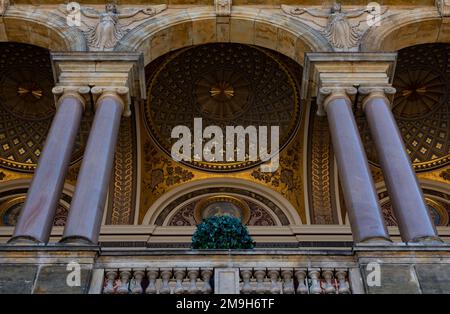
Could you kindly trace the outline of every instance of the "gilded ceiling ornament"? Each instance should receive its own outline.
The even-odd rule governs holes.
[[[292,73],[293,69],[286,59],[265,49],[239,44],[206,44],[182,49],[160,59],[151,71],[147,71],[148,101],[143,106],[145,125],[150,135],[164,152],[170,156],[172,146],[175,141],[170,134],[175,126],[187,126],[190,130],[194,130],[194,118],[201,118],[203,127],[214,125],[220,127],[225,135],[227,126],[258,127],[262,126],[273,127],[280,126],[280,148],[283,149],[293,139],[300,122],[301,109],[299,95],[299,84]],[[253,160],[246,145],[245,161],[211,161],[199,160],[181,161],[185,164],[199,169],[217,172],[231,172],[248,168],[261,164],[261,159]]]
[[[392,111],[406,146],[406,150],[410,157],[416,171],[428,171],[442,167],[450,163],[450,107],[449,90],[450,86],[449,73],[450,64],[448,60],[450,49],[446,44],[426,44],[410,47],[399,51],[396,73],[393,84],[397,92],[396,92],[392,106]],[[378,159],[364,114],[357,111],[356,117],[369,161],[374,165],[378,165]]]
[[[374,7],[372,8],[367,7],[363,9],[352,9],[343,11],[341,4],[336,3],[329,9],[310,9],[284,5],[281,6],[283,12],[289,15],[297,17],[302,17],[302,21],[310,25],[314,28],[319,30],[327,39],[335,51],[358,51],[360,41],[364,33],[371,25],[370,21],[374,19],[376,14],[383,15],[387,9],[382,10],[382,12],[377,12]],[[376,20],[379,21],[379,16]]]
[[[14,43],[0,43],[0,58],[4,61],[0,65],[0,165],[13,170],[18,170],[22,172],[33,172],[40,157],[47,134],[56,111],[52,89],[54,85],[53,75],[48,50],[30,45]],[[81,159],[93,116],[91,111],[85,110],[76,141],[72,161],[75,162]]]
[[[440,173],[440,177],[441,177],[445,180],[450,182],[450,169],[448,169]]]
[[[145,8],[124,8],[119,10],[114,2],[110,1],[105,6],[105,12],[100,12],[93,8],[87,7],[81,7],[81,28],[85,34],[90,50],[95,51],[105,51],[112,50],[120,39],[132,28],[134,27],[136,23],[148,18],[154,16],[163,11],[167,8],[167,5],[158,5]],[[68,13],[66,7],[64,6],[65,13]],[[126,22],[121,23],[121,20],[126,20]]]

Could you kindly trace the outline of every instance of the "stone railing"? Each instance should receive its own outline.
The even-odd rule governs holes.
[[[143,269],[113,269],[105,270],[105,280],[103,288],[103,294],[194,294],[208,294],[212,293],[211,281],[213,269],[187,268],[152,268]]]
[[[240,292],[244,294],[256,293],[257,294],[347,294],[351,293],[350,286],[348,280],[348,269],[318,268],[255,268],[241,268],[240,271],[241,280],[240,285]]]
[[[148,268],[135,268],[105,269],[104,274],[103,294],[210,294],[221,290],[220,285],[232,286],[237,284],[239,293],[246,294],[347,294],[351,293],[350,285],[348,279],[348,269],[320,268],[220,268],[216,271],[225,273],[236,272],[236,277],[224,277],[218,276],[214,279],[214,268],[178,268],[150,267]]]

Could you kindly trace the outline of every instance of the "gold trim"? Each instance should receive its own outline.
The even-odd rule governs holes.
[[[425,197],[425,201],[427,205],[431,205],[435,210],[437,210],[441,218],[444,219],[444,220],[440,222],[440,226],[447,226],[449,222],[449,215],[443,205],[439,202],[435,201],[435,200],[428,197]]]
[[[25,202],[26,198],[26,195],[21,195],[23,196],[14,197],[5,201],[5,202],[0,205],[0,218],[1,218],[0,222],[0,226],[4,226],[3,218],[6,211],[16,204]]]

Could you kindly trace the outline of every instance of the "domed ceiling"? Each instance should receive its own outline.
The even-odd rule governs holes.
[[[8,43],[0,43],[0,165],[15,170],[32,172],[35,168],[42,151],[46,136],[50,128],[55,111],[54,99],[51,91],[54,85],[49,53],[46,49],[24,44]],[[88,135],[91,116],[88,111],[83,118],[81,127],[76,142],[73,155],[73,162],[80,158]]]
[[[225,126],[269,126],[280,126],[280,148],[285,147],[295,134],[299,124],[301,115],[299,93],[301,75],[298,75],[299,66],[289,59],[275,52],[251,46],[238,44],[208,44],[179,50],[154,61],[147,67],[148,101],[143,107],[144,118],[148,132],[162,150],[170,155],[172,145],[176,140],[171,139],[171,132],[175,126],[184,125],[193,130],[194,118],[203,118],[203,127],[210,125],[220,126],[225,134]],[[199,169],[220,172],[227,172],[249,168],[259,163],[248,161],[240,162],[189,162],[188,165]]]
[[[392,110],[401,132],[409,155],[416,171],[424,171],[439,167],[450,163],[450,101],[449,97],[450,85],[450,45],[442,44],[426,44],[403,49],[399,53],[396,74],[394,81],[394,86],[397,90],[394,101]],[[369,160],[374,164],[378,166],[378,159],[376,153],[364,115],[360,111],[358,122]]]

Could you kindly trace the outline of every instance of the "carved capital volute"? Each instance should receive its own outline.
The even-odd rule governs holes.
[[[78,99],[82,105],[84,110],[86,109],[86,105],[89,103],[90,95],[89,97],[90,89],[88,86],[75,87],[71,87],[57,86],[52,89],[52,93],[54,94],[56,108],[58,109],[60,105],[65,98],[66,97],[72,97]]]
[[[311,101],[315,96],[318,106],[318,115],[325,115],[326,111],[326,107],[331,100],[337,97],[342,97],[354,104],[357,88],[361,86],[368,87],[391,86],[395,69],[397,55],[394,53],[308,53],[306,55],[302,83],[302,90],[301,94],[302,100],[306,103]]]
[[[358,90],[362,97],[361,105],[362,107],[363,112],[364,111],[366,106],[369,101],[373,99],[378,98],[384,99],[387,104],[391,107],[392,107],[394,96],[396,92],[395,88],[391,86],[368,86],[364,87],[359,87]]]
[[[324,87],[320,88],[317,99],[318,109],[317,114],[320,116],[325,116],[327,111],[328,106],[331,101],[338,99],[343,99],[349,104],[353,103],[355,95],[357,94],[357,89],[351,85],[346,87]]]
[[[92,87],[91,92],[93,97],[95,110],[96,109],[101,100],[109,97],[115,99],[122,107],[122,113],[124,117],[130,117],[131,115],[130,105],[128,101],[129,97],[129,89],[126,87],[115,87],[117,88],[111,87],[106,88],[98,87]]]
[[[130,116],[130,105],[135,101],[141,101],[146,99],[146,92],[144,63],[142,53],[122,52],[73,52],[69,53],[53,53],[51,54],[55,78],[58,86],[80,86],[85,84],[90,86],[91,94],[95,108],[101,98],[107,95],[116,98],[123,107],[123,116]]]

